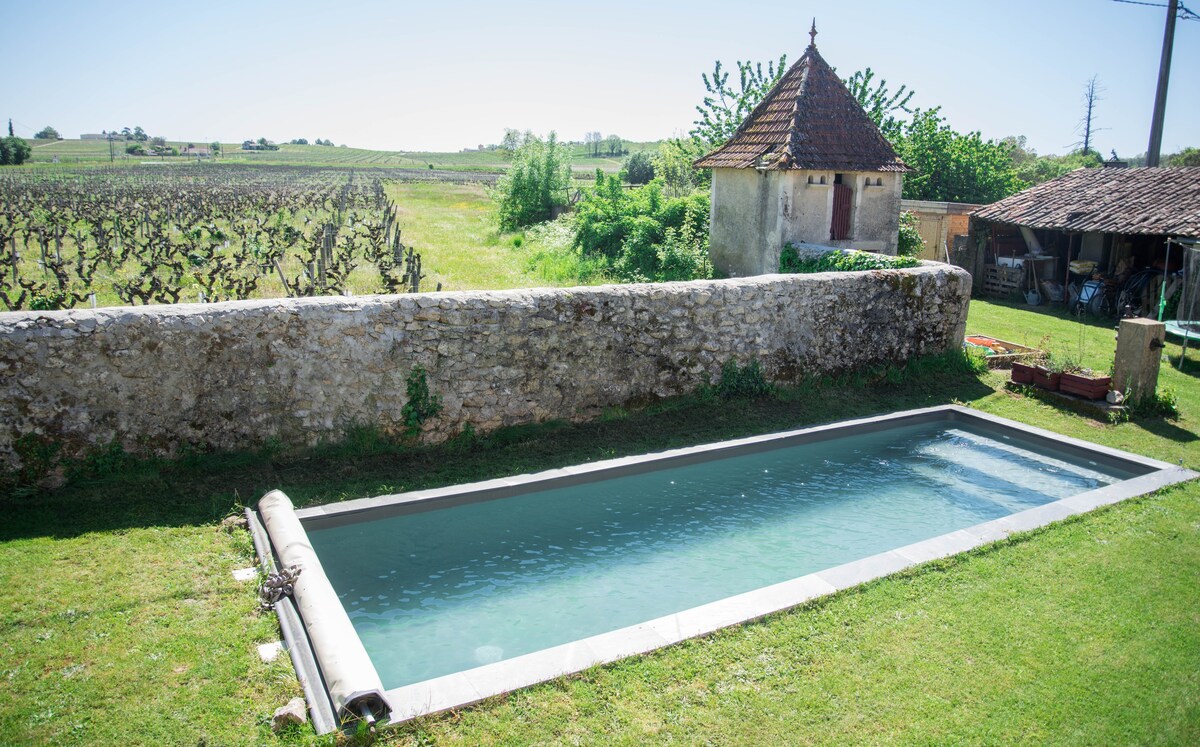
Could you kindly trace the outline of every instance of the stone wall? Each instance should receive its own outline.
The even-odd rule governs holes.
[[[426,427],[429,439],[449,437],[470,423],[478,430],[556,418],[575,420],[593,417],[606,407],[691,392],[730,359],[745,363],[757,358],[769,377],[783,381],[804,374],[828,374],[959,346],[964,333],[971,278],[957,267],[929,264],[909,270],[789,276],[773,275],[717,281],[495,292],[449,292],[393,296],[337,297],[63,311],[0,313],[0,463],[18,466],[17,439],[29,434],[61,444],[65,455],[78,455],[116,440],[131,452],[173,454],[185,443],[204,449],[241,449],[272,440],[294,445],[339,438],[352,425],[374,424],[388,430],[401,430],[406,377],[417,364],[426,369],[431,392],[443,398],[443,412]]]

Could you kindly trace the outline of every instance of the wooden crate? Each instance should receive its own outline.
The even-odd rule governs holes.
[[[985,335],[977,335],[968,333],[964,341],[964,347],[968,347],[968,343],[972,342],[985,347],[991,345],[1010,351],[1006,353],[994,352],[988,355],[986,360],[989,368],[1004,368],[1009,366],[1015,361],[1028,362],[1040,360],[1045,357],[1045,353],[1038,349],[1009,342]]]
[[[994,265],[988,265],[984,267],[983,292],[988,295],[1006,296],[1021,292],[1025,276],[1025,267],[1010,267]]]

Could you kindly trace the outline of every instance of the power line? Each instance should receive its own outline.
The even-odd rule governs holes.
[[[1200,20],[1200,15],[1192,11],[1179,2],[1178,6],[1177,17],[1181,20]],[[1143,0],[1113,0],[1114,2],[1144,6],[1165,8],[1170,6],[1163,3],[1147,2]]]

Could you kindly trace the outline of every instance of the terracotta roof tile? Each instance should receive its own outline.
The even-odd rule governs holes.
[[[974,211],[971,216],[990,221],[1041,229],[1200,237],[1200,167],[1144,167],[1127,169],[1111,168],[1081,168],[1054,180],[1042,183],[1000,201]]]
[[[908,169],[836,74],[817,52],[815,45],[810,45],[803,56],[787,71],[725,144],[694,163],[698,168],[733,168],[804,169],[859,171],[904,171]]]

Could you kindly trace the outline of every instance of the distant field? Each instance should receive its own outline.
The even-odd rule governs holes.
[[[281,144],[279,151],[242,151],[240,143],[224,143],[219,161],[234,163],[275,164],[320,166],[429,168],[436,170],[462,170],[499,172],[507,169],[508,161],[499,151],[427,152],[379,151],[358,148]],[[31,159],[32,163],[52,163],[57,156],[60,163],[107,163],[110,159],[109,142],[102,140],[73,140],[51,141],[27,140],[33,149]],[[608,172],[617,172],[621,167],[624,157],[589,157],[583,144],[573,145],[574,157],[571,165],[578,172],[588,173],[598,168]],[[125,141],[113,142],[114,161],[125,163],[150,162],[180,162],[194,160],[194,157],[131,156],[124,152]],[[625,148],[631,152],[657,149],[658,142],[625,143]],[[208,144],[203,141],[168,141],[171,146],[181,150],[189,143],[203,148]]]

